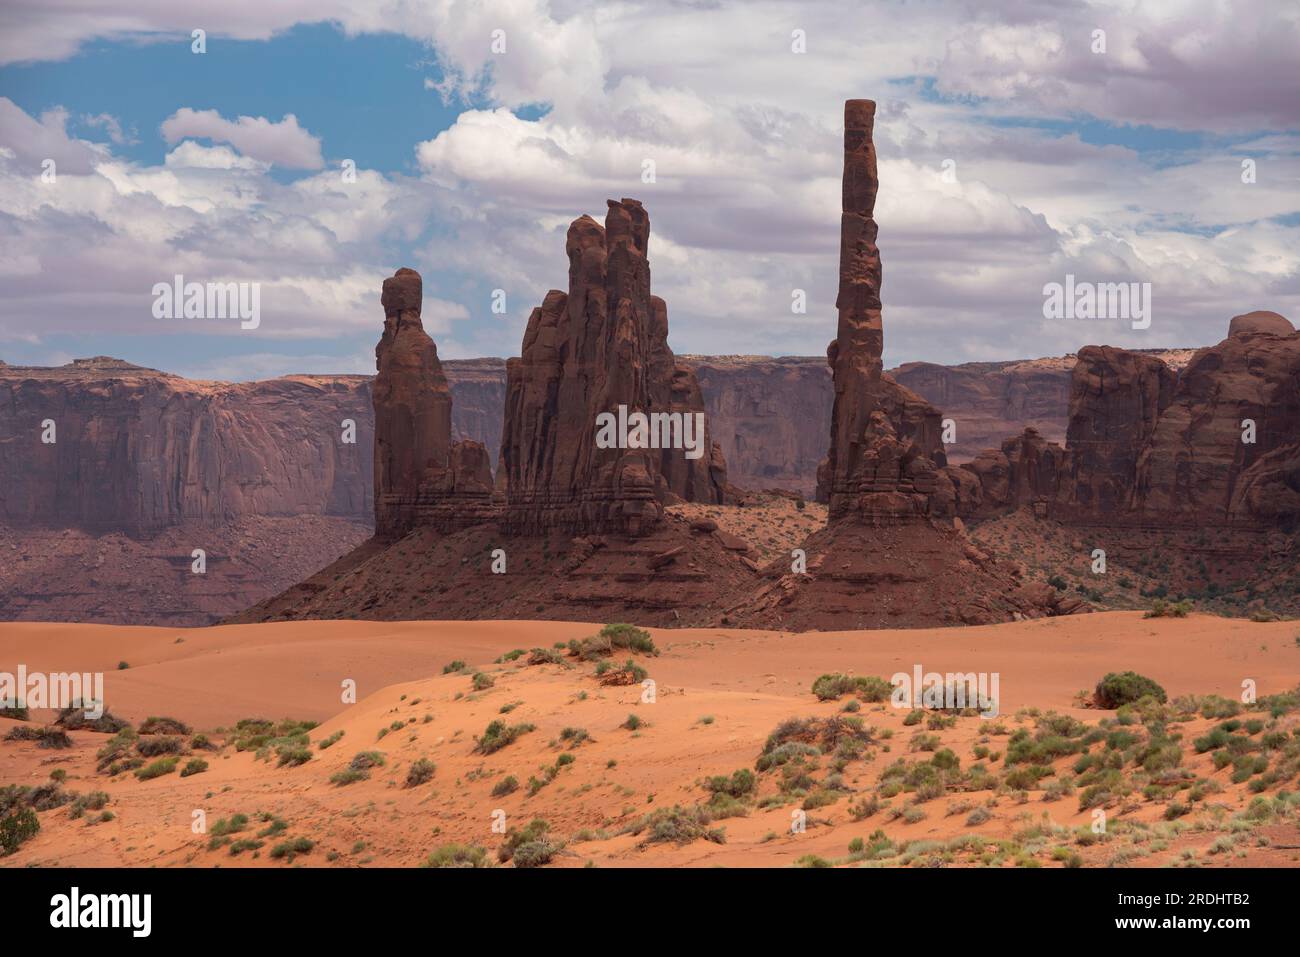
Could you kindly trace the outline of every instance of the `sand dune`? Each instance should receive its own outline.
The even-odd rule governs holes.
[[[963,780],[926,799],[911,791],[881,794],[884,771],[894,762],[932,763],[936,749],[951,749],[964,770],[979,762],[1003,776],[1012,732],[1040,727],[1038,712],[1055,711],[1093,725],[1115,713],[1084,707],[1079,694],[1108,672],[1131,669],[1157,680],[1170,694],[1240,696],[1243,679],[1254,680],[1262,697],[1300,687],[1300,649],[1294,623],[1255,623],[1204,616],[1146,620],[1137,613],[1118,612],[985,627],[801,634],[715,629],[651,630],[661,655],[636,657],[656,683],[656,701],[644,703],[641,686],[602,686],[591,662],[534,665],[497,659],[515,649],[543,648],[596,633],[599,625],[571,622],[311,622],[177,629],[48,624],[0,625],[0,671],[104,671],[108,708],[136,725],[150,715],[171,715],[227,744],[220,751],[197,752],[209,769],[184,779],[174,772],[148,781],[96,773],[96,754],[108,735],[74,730],[71,749],[43,750],[28,742],[0,742],[0,784],[38,785],[62,768],[67,791],[107,791],[112,820],[70,819],[66,806],[40,813],[41,831],[3,865],[284,865],[269,852],[286,838],[308,837],[315,845],[295,865],[417,865],[442,844],[479,844],[491,855],[503,838],[492,830],[494,811],[503,810],[508,829],[544,818],[558,849],[549,866],[784,865],[809,856],[850,864],[849,842],[881,829],[896,847],[881,863],[1045,863],[1062,846],[1087,865],[1175,863],[1189,850],[1202,865],[1296,864],[1297,828],[1285,802],[1247,826],[1231,822],[1257,796],[1191,744],[1220,721],[1200,716],[1178,721],[1187,785],[1126,768],[1128,793],[1110,803],[1108,840],[1081,844],[1060,828],[1087,828],[1093,818],[1074,789],[1053,795],[1047,785],[1070,775],[1077,752],[1050,762],[1056,773],[1028,788],[973,789]],[[829,753],[814,759],[810,787],[783,791],[783,767],[757,773],[757,788],[708,827],[725,829],[725,841],[653,842],[630,826],[655,809],[706,805],[705,778],[753,768],[771,731],[788,718],[839,716],[849,699],[819,701],[809,689],[827,671],[886,677],[919,664],[929,672],[998,672],[1000,718],[957,717],[904,725],[908,711],[867,702],[855,713],[872,732],[864,753],[839,762]],[[250,717],[317,720],[306,764],[284,767],[231,747],[224,729]],[[252,820],[234,839],[255,837],[265,846],[232,856],[228,843],[208,850],[213,823],[240,812]],[[474,740],[494,720],[536,726],[493,754],[476,753]],[[343,786],[329,782],[361,751],[385,756],[366,778]],[[1248,713],[1277,732],[1294,737],[1297,714]],[[410,765],[424,757],[438,766],[428,782],[405,788]],[[807,791],[835,799],[806,811],[806,831],[790,832]],[[1163,820],[1196,783],[1207,793],[1173,824]],[[285,820],[286,827],[259,840],[259,812]],[[850,810],[875,794],[881,809],[857,821]],[[344,705],[339,692],[344,679],[356,681],[357,703]],[[491,792],[509,774],[520,789],[500,797]],[[191,831],[194,810],[205,812],[209,834]],[[970,834],[1013,842],[1003,847],[959,839]],[[481,670],[495,683],[475,692],[472,675]],[[566,727],[587,732],[577,744],[560,737]],[[469,669],[444,675],[443,666],[459,658]],[[1260,792],[1270,799],[1289,786],[1282,780]],[[644,723],[636,731],[620,727],[631,713]],[[1002,760],[979,759],[976,748],[999,752]],[[1288,766],[1281,750],[1272,753],[1272,769]],[[341,731],[343,736],[325,751],[317,743]],[[915,820],[891,816],[908,805]],[[1171,789],[1148,797],[1142,785]]]

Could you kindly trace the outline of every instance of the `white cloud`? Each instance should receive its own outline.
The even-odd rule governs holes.
[[[66,128],[69,117],[68,111],[60,107],[46,111],[38,119],[30,116],[8,98],[0,97],[0,146],[10,152],[20,169],[27,169],[33,177],[41,175],[43,162],[48,159],[54,160],[56,173],[81,174],[90,172],[94,166],[108,155],[106,149],[90,142],[70,137]]]
[[[194,23],[219,37],[265,37],[296,22],[334,20],[350,33],[392,31],[431,42],[444,77],[425,84],[431,95],[475,104],[433,137],[409,130],[421,180],[362,171],[351,185],[322,165],[320,142],[288,115],[279,122],[181,110],[163,125],[172,149],[162,166],[144,167],[113,158],[105,146],[70,139],[59,114],[37,120],[0,109],[0,124],[55,145],[82,165],[55,190],[41,192],[16,148],[0,166],[0,251],[20,253],[2,293],[8,315],[49,317],[49,288],[68,311],[95,305],[95,321],[139,329],[137,296],[161,265],[205,277],[262,278],[274,309],[264,334],[305,337],[374,324],[379,279],[395,269],[389,246],[436,227],[417,257],[458,278],[426,303],[426,319],[444,352],[513,354],[528,311],[565,278],[564,227],[582,212],[602,217],[608,196],[645,200],[654,226],[650,251],[656,291],[669,302],[673,346],[681,351],[819,354],[834,331],[842,101],[849,96],[876,97],[887,361],[976,359],[1068,352],[1091,340],[1144,347],[1217,341],[1232,314],[1259,307],[1300,314],[1300,228],[1293,224],[1300,194],[1300,73],[1294,70],[1295,6],[1258,0],[1061,3],[1026,0],[998,7],[961,0],[862,5],[843,0],[747,3],[545,2],[538,0],[234,3],[201,13],[184,1],[139,3],[131,16],[107,16],[87,0],[67,0],[82,16],[53,19],[33,0],[12,0],[0,18],[0,59],[66,56],[91,35],[186,39]],[[1152,281],[1157,315],[1146,336],[1112,325],[1042,320],[1041,287],[1068,272],[1094,280]],[[990,119],[1085,119],[1090,113],[1114,125],[1141,123],[1202,133],[1204,144],[1157,166],[1135,151],[1044,128],[992,125]],[[508,291],[509,316],[492,317],[476,298],[494,287]],[[320,171],[286,186],[265,175],[267,163]],[[794,287],[808,291],[808,314],[789,312]],[[1258,160],[1258,182],[1241,183],[1240,159]],[[514,110],[543,101],[550,109],[539,118],[521,119]],[[1107,54],[1090,52],[1091,30],[1107,29]],[[1227,148],[1215,134],[1254,133],[1253,141]],[[790,33],[806,30],[808,53],[791,53]],[[505,30],[506,53],[491,52],[495,29]],[[657,182],[641,182],[646,159],[655,161]],[[956,161],[956,183],[940,176],[947,159]]]
[[[166,142],[172,144],[187,138],[204,138],[219,143],[228,143],[245,156],[264,162],[295,169],[320,169],[323,165],[319,139],[300,127],[295,115],[287,114],[278,122],[273,122],[264,117],[239,116],[235,121],[226,120],[215,110],[196,111],[187,107],[179,109],[162,123],[161,131]]]

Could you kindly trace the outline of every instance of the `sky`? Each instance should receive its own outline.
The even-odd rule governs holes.
[[[950,363],[1066,354],[1093,342],[1141,349],[1209,345],[1223,338],[1231,316],[1261,308],[1300,317],[1300,6],[1287,0],[917,2],[668,0],[595,3],[534,0],[135,0],[6,0],[0,11],[0,361],[46,366],[102,354],[197,378],[248,380],[290,373],[371,373],[381,324],[380,283],[402,265],[424,275],[424,321],[444,358],[516,355],[529,312],[567,279],[564,231],[582,213],[603,218],[606,198],[640,198],[650,214],[653,291],[668,303],[671,345],[677,353],[821,355],[835,332],[843,100],[875,99],[886,366],[918,360]],[[1044,317],[1045,284],[1075,282],[1151,283],[1151,322]],[[154,287],[179,275],[187,282],[256,284],[261,302],[256,328],[223,318],[159,318]]]

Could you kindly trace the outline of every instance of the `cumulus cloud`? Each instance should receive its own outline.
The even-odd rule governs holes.
[[[166,142],[172,144],[187,138],[203,138],[219,143],[228,143],[245,156],[268,163],[295,169],[320,169],[323,165],[320,140],[298,125],[296,115],[287,114],[277,123],[262,117],[239,116],[235,121],[225,119],[215,110],[197,111],[183,107],[162,122],[161,131]]]
[[[0,149],[6,150],[17,162],[18,168],[26,168],[34,175],[40,175],[45,160],[54,159],[56,173],[81,174],[89,173],[97,163],[107,156],[107,150],[90,142],[71,137],[67,131],[69,112],[61,107],[45,111],[38,119],[30,116],[8,98],[0,97]]]
[[[261,292],[261,324],[249,339],[318,340],[374,331],[380,277],[393,272],[393,239],[417,235],[432,214],[427,186],[358,169],[355,181],[345,181],[338,170],[326,170],[283,184],[269,175],[269,163],[251,159],[224,145],[206,147],[185,139],[156,166],[95,152],[96,165],[81,172],[60,172],[56,182],[44,182],[23,157],[0,150],[0,260],[5,264],[0,285],[0,338],[33,328],[41,334],[204,336],[235,331],[217,321],[157,320],[151,313],[153,285],[181,273],[189,282],[257,282]],[[467,315],[462,306],[432,297],[432,318],[444,329]],[[27,116],[22,128],[43,125]]]
[[[1294,5],[1256,0],[1175,0],[1157,5],[1121,0],[987,4],[957,0],[866,5],[838,0],[743,3],[553,2],[538,0],[234,3],[200,13],[185,0],[140,4],[132,16],[105,16],[91,0],[66,0],[84,16],[52,18],[36,0],[12,0],[0,16],[0,60],[66,57],[89,37],[184,38],[196,23],[213,37],[264,38],[297,22],[333,21],[348,33],[397,32],[429,42],[440,77],[424,82],[429,95],[469,108],[436,136],[410,129],[417,178],[362,171],[351,185],[321,166],[321,144],[289,114],[279,121],[181,109],[162,125],[171,150],[161,166],[137,166],[66,134],[66,115],[31,118],[0,100],[0,126],[65,151],[77,172],[52,192],[31,181],[31,149],[0,151],[0,233],[7,315],[50,317],[50,287],[63,309],[96,308],[95,321],[141,330],[139,290],[158,280],[159,263],[201,278],[261,278],[272,313],[258,334],[305,339],[372,324],[379,279],[393,270],[393,243],[420,242],[416,257],[450,278],[424,308],[444,354],[513,354],[528,311],[565,278],[564,227],[582,212],[602,218],[606,197],[634,196],[648,204],[655,291],[668,300],[673,344],[679,351],[819,354],[834,331],[842,101],[851,95],[876,98],[887,361],[980,359],[1069,352],[1096,340],[1141,347],[1217,342],[1230,315],[1260,307],[1300,313],[1300,75],[1294,68],[1298,18]],[[1070,272],[1089,281],[1152,281],[1156,313],[1146,334],[1119,323],[1044,320],[1041,286]],[[1128,145],[1129,123],[1194,133],[1159,161]],[[1089,142],[1084,127],[1093,116],[1109,124],[1115,144]],[[268,176],[268,165],[320,171],[287,185]],[[489,315],[491,290],[507,291],[508,315]],[[790,312],[794,288],[807,291],[808,313]],[[1258,164],[1255,182],[1242,181],[1242,160]],[[1106,30],[1105,53],[1092,52],[1095,29]],[[791,50],[794,30],[806,37],[806,54]]]

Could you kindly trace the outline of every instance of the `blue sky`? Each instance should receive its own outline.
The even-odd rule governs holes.
[[[669,302],[670,340],[677,351],[820,355],[833,334],[841,104],[850,96],[876,97],[887,364],[922,359],[949,362],[1065,353],[1093,341],[1140,347],[1210,344],[1223,335],[1229,316],[1258,308],[1300,312],[1300,96],[1294,66],[1297,13],[1286,3],[1172,3],[1157,13],[1124,4],[1019,4],[1013,18],[954,2],[887,4],[888,17],[867,23],[847,1],[672,8],[646,4],[488,0],[478,5],[402,2],[382,20],[348,0],[210,9],[185,2],[112,19],[86,0],[56,10],[16,0],[0,22],[0,359],[43,365],[100,353],[194,376],[245,379],[298,371],[369,372],[380,322],[379,283],[399,265],[425,274],[426,322],[445,357],[515,354],[529,310],[565,280],[564,227],[581,213],[602,216],[605,197],[640,197],[651,213],[654,290]],[[1081,324],[1042,317],[1042,286],[1071,273],[1084,280],[1152,282],[1157,320],[1140,334],[1123,322]],[[259,282],[265,318],[259,329],[152,318],[150,288],[182,271],[191,280]],[[1108,51],[1099,57],[1087,42],[1097,24],[1108,30]],[[189,28],[208,30],[206,54],[191,53]],[[58,160],[58,183],[38,181],[45,158]],[[807,291],[808,313],[790,313],[791,290]],[[807,54],[793,55],[791,29],[806,31]],[[359,183],[340,183],[342,161],[356,162]],[[489,309],[495,289],[507,295],[504,316]],[[1241,160],[1257,164],[1255,182],[1242,182]],[[642,182],[644,160],[656,163],[656,182]],[[491,49],[496,29],[509,47]]]

